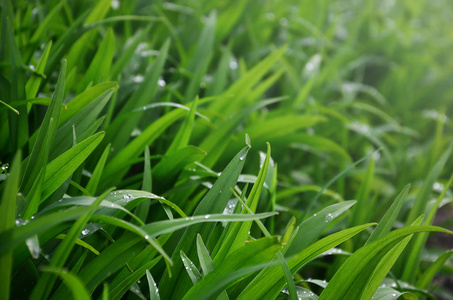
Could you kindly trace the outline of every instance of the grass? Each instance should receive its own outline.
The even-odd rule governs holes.
[[[139,299],[450,299],[453,293],[448,284],[453,271],[452,251],[447,249],[451,236],[451,221],[439,223],[443,216],[451,217],[452,123],[448,113],[452,110],[453,61],[450,54],[453,38],[448,25],[453,13],[449,0],[396,1],[221,1],[45,1],[1,0],[0,87],[0,292],[1,299],[121,298]],[[432,235],[445,239],[445,245],[436,245]]]

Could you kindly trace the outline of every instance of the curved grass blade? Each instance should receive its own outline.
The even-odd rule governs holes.
[[[110,191],[107,191],[95,200],[89,208],[91,209],[84,214],[74,223],[63,241],[59,245],[52,257],[49,266],[53,268],[62,268],[64,264],[69,256],[74,245],[83,228],[94,213],[98,208],[100,203],[103,199]],[[56,281],[55,277],[48,274],[44,274],[38,281],[31,294],[31,299],[41,299],[46,298],[49,296]]]
[[[70,290],[72,293],[73,298],[76,300],[86,300],[90,299],[90,297],[83,284],[78,277],[67,271],[58,268],[45,266],[47,267],[42,267],[42,271],[46,273],[52,273],[60,276],[65,284]]]
[[[366,242],[368,244],[384,236],[390,232],[403,204],[407,197],[410,187],[409,183],[400,193],[394,201],[388,210]]]
[[[12,229],[12,236],[10,231],[0,233],[0,239],[5,242],[0,243],[0,255],[2,255],[8,251],[13,250],[27,239],[36,234],[39,234],[53,228],[58,228],[56,225],[69,221],[75,220],[84,214],[92,210],[92,207],[82,207],[53,213],[49,215],[40,217],[30,221],[25,225]]]
[[[407,237],[415,233],[430,231],[441,232],[452,234],[453,233],[443,228],[432,226],[421,225],[419,226],[412,226],[406,227],[393,231],[372,243],[360,249],[353,254],[348,259],[340,268],[336,273],[326,288],[320,296],[320,300],[329,299],[348,298],[352,297],[351,299],[360,298],[367,286],[369,278],[372,272],[384,256],[397,244]],[[368,293],[374,294],[375,290],[368,290]],[[367,275],[361,274],[365,271]],[[355,283],[363,283],[359,285]]]
[[[416,284],[417,287],[421,289],[427,289],[429,286],[431,282],[438,273],[443,266],[453,254],[453,250],[451,250],[444,253],[433,263],[429,266],[425,272],[421,275]]]
[[[184,233],[172,255],[175,264],[173,268],[174,274],[173,278],[168,278],[166,273],[163,275],[160,286],[161,294],[163,298],[182,298],[185,293],[191,286],[189,278],[182,276],[183,268],[182,262],[176,259],[180,250],[184,250],[187,256],[192,260],[196,260],[196,247],[193,242],[199,233],[205,241],[209,238],[215,225],[215,223],[201,224],[194,226],[188,228]],[[231,161],[209,191],[203,198],[195,210],[194,215],[203,215],[223,212],[231,195],[230,188],[234,188],[237,182],[239,175],[242,170],[249,147],[247,146],[242,149]]]
[[[328,236],[312,244],[303,250],[287,259],[287,263],[293,274],[299,270],[302,266],[326,251],[344,242],[373,224],[371,223],[346,229]],[[237,296],[237,299],[252,299],[273,298],[277,296],[285,285],[285,276],[281,266],[278,265],[267,268],[260,272],[242,292],[241,294]]]
[[[275,237],[267,237],[249,243],[232,253],[216,267],[215,271],[206,275],[203,279],[193,286],[185,295],[183,299],[209,299],[214,298],[230,285],[251,273],[259,270],[269,265],[270,260],[275,256],[282,246]]]
[[[158,257],[146,263],[127,277],[121,282],[114,287],[110,292],[110,299],[116,300],[117,299],[121,299],[124,295],[131,287],[135,282],[136,282],[142,277],[149,272],[148,270],[152,268],[157,264],[160,259],[160,257]]]

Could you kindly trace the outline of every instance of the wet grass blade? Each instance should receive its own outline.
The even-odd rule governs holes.
[[[288,258],[287,259],[287,263],[293,274],[302,267],[302,266],[326,251],[349,239],[373,224],[365,224],[355,227],[346,229],[328,236],[312,244],[300,252]],[[284,273],[280,265],[272,266],[261,271],[241,293],[236,299],[245,299],[254,298],[259,299],[263,297],[267,297],[272,298],[277,296],[286,283]]]
[[[64,95],[66,70],[66,60],[62,66],[51,104],[48,108],[30,155],[28,161],[23,178],[22,187],[23,193],[27,195],[33,184],[33,180],[45,167],[47,163],[50,147],[56,132]]]
[[[216,267],[215,271],[207,275],[190,289],[185,295],[183,299],[207,299],[214,298],[220,294],[225,288],[249,274],[267,266],[271,260],[281,248],[281,244],[279,244],[277,238],[273,237],[267,237],[251,242],[233,252],[222,262]]]
[[[28,99],[35,98],[39,89],[42,80],[42,76],[44,76],[45,67],[51,48],[52,44],[51,40],[46,46],[37,65],[36,66],[36,74],[32,74],[31,78],[27,81],[25,89],[26,89],[26,98]],[[43,74],[41,75],[35,75],[37,74]]]
[[[416,233],[430,231],[453,234],[453,233],[445,229],[438,227],[420,225],[422,226],[408,226],[394,231],[366,246],[361,248],[352,255],[349,258],[336,273],[323,292],[320,296],[321,300],[327,299],[349,298],[359,298],[364,292],[366,288],[366,284],[359,285],[355,285],[356,282],[368,282],[370,276],[378,264],[389,251],[405,238]],[[366,276],[362,276],[362,272],[366,272]]]
[[[148,282],[148,284],[150,292],[150,299],[153,300],[160,300],[160,297],[158,289],[156,284],[151,274],[148,270],[146,270],[146,274]]]
[[[103,199],[110,191],[107,191],[99,197],[89,206],[90,210],[84,214],[74,223],[64,239],[59,245],[50,262],[49,267],[54,268],[62,268],[70,254],[72,249],[73,248],[78,237],[82,231],[87,222],[91,218],[94,213],[94,211],[98,209],[99,205]],[[50,294],[53,287],[56,281],[56,278],[50,274],[44,274],[38,281],[31,295],[31,299],[38,299],[47,298]]]
[[[10,174],[7,180],[3,183],[4,187],[0,205],[0,232],[3,236],[2,241],[6,241],[12,239],[13,232],[11,230],[15,227],[16,209],[16,200],[19,189],[20,177],[20,169],[21,153],[19,151],[13,161]],[[11,248],[1,254],[0,255],[0,275],[2,279],[0,282],[0,294],[4,296],[8,300],[10,293],[11,278],[13,259],[13,249]]]
[[[162,279],[160,286],[161,294],[164,298],[169,297],[181,298],[191,286],[190,279],[182,276],[183,267],[182,262],[176,259],[180,250],[184,250],[187,256],[192,260],[196,259],[196,247],[195,243],[198,233],[205,240],[209,238],[214,227],[215,223],[208,223],[190,227],[184,233],[172,255],[175,264],[172,271],[174,275],[169,279],[165,273]],[[246,156],[250,148],[247,146],[240,151],[231,161],[211,188],[198,205],[193,216],[217,213],[222,212],[231,196],[230,188],[234,187],[236,183],[244,164]]]
[[[214,264],[218,264],[219,262],[224,260],[227,256],[243,245],[248,237],[248,234],[252,225],[251,221],[244,223],[236,223],[232,225],[232,229],[228,233],[228,235],[223,242],[221,247],[214,257]],[[269,144],[267,144],[267,152],[265,160],[261,168],[256,181],[248,197],[246,202],[246,206],[250,208],[251,212],[255,212],[257,208],[264,182],[268,171],[270,159],[271,152],[271,148]],[[244,209],[241,214],[245,214],[248,212]]]
[[[154,267],[160,259],[160,257],[158,257],[146,263],[138,269],[136,270],[121,282],[111,289],[109,296],[110,296],[110,299],[121,299],[124,295],[131,287],[137,281],[146,274],[148,274],[150,269]]]

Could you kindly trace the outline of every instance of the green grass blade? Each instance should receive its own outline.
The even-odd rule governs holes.
[[[146,269],[146,274],[148,282],[148,284],[150,292],[150,299],[153,300],[160,300],[160,297],[158,289],[153,277],[152,277],[151,273],[147,270]]]
[[[86,187],[86,189],[90,195],[95,195],[97,190],[97,189],[105,164],[110,153],[110,144],[108,144],[104,151],[99,160]]]
[[[410,187],[409,183],[400,193],[394,201],[372,233],[365,244],[368,244],[384,236],[390,232],[395,221],[407,197]]]
[[[151,27],[149,24],[146,28],[138,30],[134,36],[128,39],[128,40],[125,44],[124,48],[121,52],[121,54],[112,66],[111,70],[108,75],[110,79],[116,79],[120,73],[124,70],[139,45],[143,40],[148,33]]]
[[[121,282],[111,289],[110,294],[110,299],[116,300],[117,299],[121,299],[124,295],[131,287],[137,281],[146,274],[150,273],[149,272],[148,270],[154,267],[160,259],[160,257],[158,257],[146,263],[138,269],[136,270]]]
[[[327,227],[330,223],[342,214],[347,211],[354,205],[355,205],[356,201],[347,201],[340,203],[329,206],[316,213],[312,216],[306,220],[300,225],[297,227],[299,228],[297,234],[293,238],[292,242],[285,248],[284,252],[286,257],[289,257],[301,251],[316,241],[322,233]]]
[[[67,151],[65,152],[47,165],[46,172],[44,179],[43,186],[42,199],[45,199],[49,196],[69,178],[73,173],[85,160],[97,146],[103,138],[104,133],[100,132],[86,139]]]
[[[220,261],[223,261],[226,257],[244,244],[248,236],[252,223],[248,222],[246,223],[236,223],[228,234],[228,235],[223,242],[221,247],[214,257],[214,264],[216,264]],[[253,213],[256,211],[263,186],[268,171],[270,159],[271,152],[271,148],[269,144],[267,144],[267,152],[265,160],[261,168],[256,181],[251,191],[247,200],[246,205]],[[247,214],[245,208],[242,212],[242,214]]]
[[[157,83],[163,69],[164,64],[167,58],[168,51],[170,46],[170,40],[166,40],[159,51],[159,55],[158,56],[148,70],[144,77],[143,81],[135,92],[127,101],[122,108],[117,117],[124,115],[136,109],[141,108],[150,102],[154,97],[158,90],[159,85]],[[112,147],[118,151],[126,145],[131,133],[139,122],[144,112],[142,111],[133,118],[129,118],[120,122],[112,123],[108,131],[109,134],[106,138],[107,141],[112,143]],[[140,153],[143,151],[145,144],[140,149]]]
[[[320,300],[329,299],[336,299],[344,297],[360,297],[366,288],[367,278],[362,277],[362,272],[367,271],[368,276],[372,276],[369,271],[374,269],[382,258],[398,243],[408,236],[416,233],[430,231],[453,234],[453,233],[445,229],[438,227],[420,225],[422,226],[411,226],[398,229],[371,243],[355,252],[342,266],[336,273],[326,288],[320,296]],[[355,289],[351,289],[357,281],[363,282],[365,280],[364,284],[360,286],[355,286]]]
[[[31,237],[36,234],[39,234],[53,228],[58,228],[56,225],[69,221],[74,220],[78,218],[85,213],[93,209],[89,207],[82,207],[79,208],[58,212],[32,220],[24,225],[14,229],[11,236],[11,231],[4,232],[0,234],[0,238],[5,242],[0,245],[0,255],[2,255],[8,251],[15,249],[16,247],[25,242],[25,240]],[[57,232],[55,235],[59,234],[61,232]]]
[[[189,114],[188,113],[186,117],[178,132],[172,142],[166,153],[168,155],[187,146],[189,141],[193,126],[196,111],[198,103],[198,97],[196,97],[192,103]]]
[[[416,274],[418,273],[423,249],[428,238],[428,233],[422,233],[417,235],[412,243],[412,247],[408,250],[407,264],[404,269],[402,276],[402,279],[407,282],[411,283],[415,282],[416,278]],[[431,209],[428,216],[424,222],[424,225],[432,225],[437,211],[440,205],[446,194],[449,189],[453,179],[453,174],[449,181],[444,188],[444,189]]]
[[[145,147],[144,156],[144,169],[143,173],[142,190],[145,191],[151,192],[152,190],[152,174],[151,167],[150,154],[149,147],[147,146]],[[135,214],[145,223],[149,212],[149,207],[150,207],[148,202],[143,202],[138,205],[138,206],[135,211]]]
[[[111,89],[115,91],[118,87],[118,84],[115,82],[104,82],[87,89],[82,93],[79,94],[66,104],[66,109],[63,110],[62,109],[58,128],[67,122],[78,113],[81,111],[91,103],[103,95]]]
[[[28,161],[23,178],[22,187],[23,193],[27,195],[33,184],[33,180],[45,167],[47,163],[49,150],[56,131],[61,109],[61,105],[63,102],[66,71],[66,60],[62,66],[51,104],[48,108],[30,155]]]
[[[191,225],[195,225],[201,223],[213,223],[224,221],[230,222],[239,221],[243,222],[256,220],[258,219],[267,218],[277,214],[277,213],[270,212],[268,213],[263,213],[251,215],[234,214],[230,215],[216,214],[196,215],[196,216],[177,219],[154,222],[146,225],[142,226],[142,228],[148,235],[152,236],[156,236],[173,231],[184,228]],[[193,226],[189,229],[195,228],[201,226]],[[207,224],[202,227],[209,227]]]
[[[118,227],[125,229],[134,233],[138,235],[148,242],[152,246],[168,261],[171,266],[173,263],[169,256],[167,254],[154,238],[158,235],[149,235],[145,229],[138,227],[132,224],[121,219],[103,215],[96,215],[91,218],[93,221],[100,222]]]
[[[346,229],[328,236],[312,244],[300,252],[288,258],[287,259],[287,263],[293,274],[305,264],[315,258],[319,255],[332,248],[349,239],[373,224],[365,224],[355,227]],[[272,298],[277,296],[286,283],[283,270],[278,264],[265,269],[257,275],[247,287],[242,292],[237,299],[261,299],[264,297]]]
[[[375,166],[375,162],[373,156],[371,156],[369,161],[368,166],[365,172],[365,176],[361,184],[356,196],[357,201],[357,205],[352,209],[352,216],[349,223],[350,226],[354,226],[365,223],[365,222],[370,221],[366,219],[367,215],[366,211],[368,210],[371,189],[374,177]]]
[[[104,79],[108,77],[113,57],[115,50],[115,37],[112,28],[109,28],[100,45],[99,48],[83,78],[83,80],[79,87],[79,91],[83,91],[89,83],[95,84],[99,83],[101,79]]]
[[[7,43],[10,57],[11,71],[11,80],[10,95],[9,102],[5,97],[4,100],[9,103],[16,101],[25,99],[25,76],[24,71],[22,68],[22,60],[13,32],[11,21],[7,18],[5,23],[2,25],[6,25]],[[16,151],[24,146],[28,139],[28,125],[27,110],[25,105],[17,107],[19,115],[9,113],[9,119],[10,137],[12,145],[12,149]]]
[[[369,278],[369,280],[363,292],[362,297],[364,299],[368,299],[373,296],[388,273],[393,265],[407,245],[413,236],[411,234],[403,239],[398,243],[384,255],[377,265],[373,271],[370,263],[368,267],[369,270],[366,270],[367,273],[371,270],[372,274]],[[360,282],[359,280],[355,283],[358,287],[359,290],[362,289],[361,284],[366,279],[366,275],[362,273],[361,275]],[[412,224],[412,226],[420,225],[423,220],[423,215]]]
[[[195,284],[199,281],[201,280],[201,275],[198,269],[192,261],[186,256],[182,250],[180,252],[180,256],[184,266],[193,284]]]
[[[439,159],[431,169],[428,174],[420,191],[417,195],[416,199],[414,200],[414,204],[410,211],[406,221],[407,225],[413,222],[419,215],[424,214],[427,203],[429,200],[429,196],[432,190],[432,187],[437,178],[440,174],[451,153],[453,145],[450,145],[447,150],[443,153]]]
[[[107,91],[92,102],[75,115],[57,130],[49,155],[49,160],[53,160],[67,150],[73,145],[73,140],[71,136],[75,127],[76,142],[80,142],[84,139],[92,135],[98,128],[103,118],[97,119],[109,100],[113,92],[113,89]]]
[[[78,237],[82,231],[84,227],[88,221],[92,216],[99,205],[103,199],[110,191],[107,191],[95,200],[89,208],[92,208],[83,215],[74,223],[63,241],[59,245],[57,249],[53,255],[49,265],[49,267],[56,268],[62,268],[70,254],[72,249],[73,248]],[[49,296],[56,281],[56,278],[50,274],[44,274],[38,281],[31,295],[31,299],[39,299],[46,298]]]
[[[164,156],[160,162],[156,164],[153,170],[153,179],[155,183],[156,191],[158,193],[165,191],[171,188],[177,180],[177,177],[184,168],[188,165],[194,162],[202,160],[206,156],[206,152],[199,148],[192,146],[187,146],[168,155]]]
[[[39,89],[42,80],[42,76],[37,76],[39,75],[32,74],[31,78],[27,81],[25,89],[26,89],[26,98],[28,99],[35,98]],[[36,73],[39,74],[44,74],[45,68],[52,44],[51,40],[46,46],[37,65],[36,66]]]
[[[420,277],[417,281],[416,286],[421,289],[427,289],[434,278],[439,272],[443,266],[453,254],[453,249],[442,254],[435,262],[430,265]]]
[[[53,267],[45,267],[41,269],[46,273],[52,273],[60,276],[65,284],[70,290],[74,299],[77,300],[86,300],[90,299],[90,297],[83,284],[78,277],[73,274],[61,269]]]
[[[202,239],[201,235],[197,234],[197,252],[203,274],[203,276],[205,276],[210,273],[214,270],[214,265],[206,247]]]
[[[182,276],[183,265],[180,261],[175,259],[179,254],[182,249],[191,260],[196,260],[196,246],[194,242],[199,233],[205,241],[208,239],[214,227],[214,223],[208,224],[202,224],[188,228],[184,233],[172,255],[175,264],[173,268],[173,277],[168,279],[165,273],[160,284],[161,295],[165,298],[181,298],[191,286],[190,279]],[[230,188],[234,187],[236,183],[244,164],[246,156],[250,147],[245,147],[234,157],[211,188],[198,205],[194,213],[194,216],[218,213],[222,212],[231,196]]]
[[[16,202],[17,194],[19,189],[21,153],[17,152],[13,161],[10,174],[7,179],[2,185],[4,187],[0,205],[0,233],[4,236],[1,241],[11,240],[12,230],[14,227],[16,215]],[[10,249],[5,253],[0,254],[0,275],[2,279],[0,283],[0,294],[9,300],[13,257],[13,249]]]
[[[42,40],[47,30],[52,24],[53,21],[54,23],[54,18],[56,18],[60,10],[63,6],[64,1],[62,1],[57,3],[47,15],[45,19],[43,20],[35,31],[32,37],[31,38],[30,43],[35,44]]]
[[[186,102],[187,102],[195,98],[199,91],[201,82],[207,71],[210,62],[213,55],[213,47],[214,41],[217,16],[215,11],[212,11],[209,15],[205,20],[204,28],[201,33],[198,41],[197,46],[187,67],[188,71],[192,73],[192,77],[186,89],[185,96]]]
[[[281,248],[281,246],[278,242],[277,238],[273,237],[269,237],[251,242],[240,248],[231,254],[222,262],[216,267],[215,271],[207,275],[190,289],[185,295],[183,299],[209,299],[214,298],[219,295],[222,291],[230,285],[246,275],[262,268],[269,264],[262,264],[271,261],[271,260]]]

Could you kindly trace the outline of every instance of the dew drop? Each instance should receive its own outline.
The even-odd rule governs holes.
[[[205,215],[205,219],[209,219],[210,217],[209,213],[208,215]]]
[[[149,240],[148,239],[150,238],[149,235],[145,235],[145,239]]]
[[[90,233],[89,229],[83,229],[81,233],[83,233],[81,234],[85,236],[88,235]]]
[[[231,60],[229,64],[230,69],[234,70],[238,68],[238,64],[236,60]]]
[[[164,87],[166,85],[166,81],[162,79],[158,79],[158,81],[157,82],[160,87]]]

